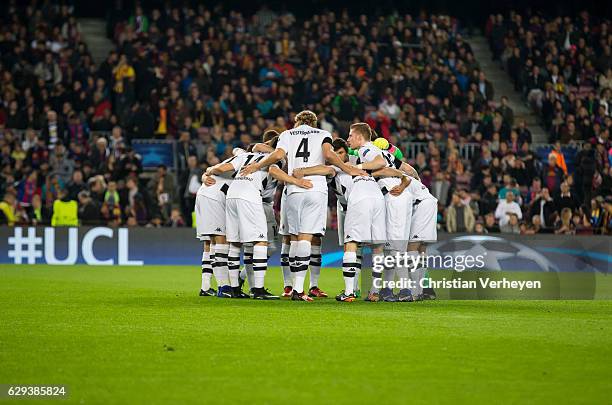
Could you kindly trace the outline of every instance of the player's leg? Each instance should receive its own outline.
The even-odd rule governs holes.
[[[362,264],[363,257],[362,256],[363,252],[363,248],[362,244],[359,244],[357,248],[356,255],[356,265],[357,263],[355,276],[353,281],[354,283],[354,293],[356,298],[360,298],[361,294],[361,292],[359,286]]]
[[[245,281],[248,281],[249,288],[253,288],[253,243],[244,243],[243,246],[243,262],[244,266],[240,272],[240,277],[239,281],[241,289]]]
[[[293,289],[293,278],[291,270],[290,254],[291,237],[289,233],[287,215],[288,208],[286,203],[287,195],[285,191],[282,191],[281,198],[280,215],[278,233],[282,236],[281,247],[281,267],[283,278],[283,285],[284,289],[282,297],[291,297]]]
[[[214,256],[212,264],[213,266],[213,273],[217,282],[218,288],[217,296],[221,298],[231,298],[231,290],[229,278],[228,265],[227,261],[229,250],[229,246],[224,235],[213,235],[212,238],[214,245]]]
[[[380,291],[383,285],[382,277],[384,266],[383,264],[384,260],[384,245],[373,245],[372,248],[372,286],[365,300],[367,301],[374,302],[380,301]]]
[[[266,241],[259,241],[254,244],[253,249],[253,270],[254,274],[253,276],[254,282],[252,290],[253,296],[254,299],[267,300],[279,299],[281,297],[271,294],[265,287],[265,276],[267,271],[268,255],[268,246]]]
[[[336,296],[336,301],[348,302],[352,302],[355,300],[354,289],[354,279],[356,274],[356,270],[358,266],[357,259],[358,242],[349,242],[345,243],[342,268],[345,288],[340,294]]]
[[[404,215],[406,198],[401,196],[393,196],[387,193],[385,196],[385,219],[386,241],[384,248],[384,255],[395,257],[405,246],[405,233],[406,219]],[[396,300],[392,289],[385,286],[396,280],[396,265],[385,266],[383,273],[383,283],[385,287],[381,289],[380,294],[382,300]]]
[[[323,298],[327,298],[328,294],[323,291],[318,287],[321,269],[322,260],[321,247],[322,239],[319,235],[312,238],[310,265],[310,281],[309,296],[314,297]]]
[[[211,288],[211,281],[213,273],[212,270],[212,265],[210,257],[211,244],[210,240],[203,240],[203,249],[201,267],[202,272],[202,276],[201,289],[199,295],[202,296],[212,296],[216,295],[216,291]]]
[[[287,200],[287,215],[289,232],[291,235],[291,239],[289,255],[290,265],[294,283],[291,299],[303,301],[313,301],[308,295],[304,293],[304,282],[310,261],[311,247],[311,243],[314,232],[310,233],[304,232],[305,227],[304,220],[309,218],[307,214],[312,215],[312,198],[309,194],[319,194],[317,193],[293,193],[288,195]]]
[[[426,274],[427,270],[426,247],[426,243],[432,243],[437,241],[437,200],[432,198],[423,200],[417,203],[414,207],[412,218],[410,237],[411,242],[409,246],[412,255],[414,255],[415,250],[419,258],[415,263],[414,271],[411,276],[414,283],[416,283],[413,293],[415,300],[428,299],[435,299],[435,292],[431,288],[425,289],[424,286],[428,278]]]
[[[213,271],[218,282],[218,284],[224,286],[219,288],[218,297],[231,297],[233,296],[228,263],[228,259],[230,252],[230,247],[228,240],[232,242],[239,242],[239,232],[236,218],[235,217],[237,210],[235,200],[230,199],[226,201],[223,207],[223,221],[219,220],[215,220],[216,224],[216,229],[219,234],[214,235],[215,249],[215,260],[213,264]],[[216,217],[218,211],[222,210],[220,206],[215,205],[215,211],[208,211],[208,215]]]
[[[284,290],[282,296],[285,297],[291,297],[293,289],[293,278],[291,270],[290,253],[291,239],[290,235],[282,235],[281,256],[281,267],[283,276],[283,280]]]

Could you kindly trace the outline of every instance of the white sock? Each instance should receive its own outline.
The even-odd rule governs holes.
[[[239,287],[240,259],[240,247],[233,244],[229,246],[228,259],[227,259],[230,287]]]
[[[418,251],[410,251],[406,253],[412,259],[410,265],[410,271],[409,276],[411,281],[414,286],[410,291],[415,295],[422,293],[422,289],[420,286],[420,279],[422,278],[424,271],[423,267],[421,263],[422,258],[420,256]]]
[[[321,245],[311,245],[310,268],[310,288],[318,287],[319,277],[320,279],[321,265],[322,260],[321,251]]]
[[[376,271],[373,265],[372,272],[372,283],[371,292],[376,293],[380,292],[380,287],[382,279],[382,271]],[[373,253],[372,255],[372,259],[373,263],[383,263],[383,253]]]
[[[227,260],[229,249],[229,245],[225,244],[215,244],[214,247],[214,251],[213,272],[218,286],[220,287],[229,285],[229,280],[228,271]]]
[[[253,274],[254,281],[253,288],[264,288],[264,281],[267,269],[267,263],[268,259],[267,254],[267,246],[255,245],[253,248]]]
[[[383,280],[384,282],[388,282],[395,281],[396,275],[396,270],[395,266],[389,267],[384,266],[386,267],[385,268],[383,272]],[[392,255],[395,256],[396,252],[394,251],[389,251],[385,250],[384,254],[388,256]]]
[[[212,268],[210,257],[210,252],[204,251],[202,255],[202,261],[201,265],[202,273],[201,289],[205,291],[209,290],[211,288]]]
[[[244,269],[245,276],[243,276],[241,271],[241,279],[247,279],[250,288],[254,288],[253,267],[253,244],[245,244],[243,250],[244,250],[243,257],[244,265]]]
[[[342,265],[343,269],[343,276],[345,284],[345,295],[354,294],[354,281],[356,270],[358,266],[356,252],[344,252]]]
[[[362,258],[362,248],[358,247],[356,254],[356,263],[357,261],[358,265],[356,268],[355,276],[353,281],[353,285],[354,291],[360,290],[359,286],[359,282],[361,270]]]
[[[293,286],[293,279],[290,267],[290,261],[289,257],[290,245],[285,243],[281,244],[281,265],[283,276],[284,287]]]
[[[295,241],[295,247],[294,264],[292,271],[295,281],[293,288],[298,293],[304,293],[304,283],[307,271],[309,266],[311,247],[311,242],[303,240],[301,241]],[[291,247],[293,249],[293,241]]]

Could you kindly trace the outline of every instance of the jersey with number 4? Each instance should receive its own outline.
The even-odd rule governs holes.
[[[241,199],[256,203],[262,203],[262,194],[271,180],[267,170],[259,170],[247,176],[240,175],[240,171],[243,167],[260,161],[265,158],[268,154],[260,153],[243,153],[236,157],[230,162],[234,168],[235,175],[231,184],[227,192],[227,199]]]
[[[276,147],[285,151],[288,167],[288,174],[291,175],[296,168],[306,168],[325,164],[325,160],[322,149],[322,144],[332,142],[331,134],[327,131],[305,125],[301,125],[292,129],[284,131],[280,136]],[[305,178],[311,181],[313,186],[311,189],[306,189],[293,185],[288,185],[287,190],[289,194],[296,192],[305,192],[314,191],[327,193],[327,182],[324,176],[305,176]]]

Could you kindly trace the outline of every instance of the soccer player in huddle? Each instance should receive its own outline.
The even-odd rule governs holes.
[[[217,296],[223,298],[231,298],[233,294],[230,286],[227,259],[229,248],[226,238],[226,223],[225,219],[226,201],[226,194],[232,179],[230,174],[218,175],[211,175],[203,174],[202,179],[202,185],[197,192],[195,205],[196,223],[196,231],[198,238],[204,242],[204,249],[202,259],[202,287],[199,295],[204,296],[215,294],[210,287],[210,268],[216,279],[218,288]],[[221,163],[230,163],[233,157]]]
[[[385,214],[386,234],[385,255],[392,255],[406,251],[410,233],[410,219],[412,215],[412,199],[409,193],[390,193],[403,182],[399,177],[386,176],[378,178],[378,183],[385,200],[386,216]],[[372,143],[372,131],[367,123],[356,123],[351,125],[348,140],[349,146],[358,151],[357,168],[375,171],[386,167],[398,169],[407,174],[416,175],[416,171],[408,164],[398,159],[387,151],[382,151]],[[380,289],[382,272],[373,270],[372,274],[373,280],[372,287],[366,300],[373,301],[383,300],[387,301],[402,300],[409,300],[408,294],[402,294],[397,298],[393,295],[393,291],[389,288]],[[384,282],[395,281],[396,267],[389,267],[384,270]],[[401,278],[407,278],[408,268],[397,268]]]
[[[359,176],[351,176],[332,166],[318,166],[293,170],[293,175],[299,177],[310,175],[326,175],[332,179],[332,186],[336,194],[346,201],[346,216],[343,228],[344,240],[343,273],[345,288],[343,292],[337,296],[336,300],[344,302],[351,302],[355,300],[354,289],[354,280],[357,269],[361,267],[357,257],[359,244],[371,244],[373,256],[381,256],[386,235],[385,224],[385,201],[382,193],[373,176],[389,176],[404,177],[399,170],[392,168],[382,168],[371,175]],[[337,139],[333,142],[334,150],[344,162],[348,162],[348,147],[345,141],[341,139]]]
[[[287,185],[286,210],[286,216],[288,232],[291,236],[289,255],[290,266],[293,277],[293,289],[291,299],[298,301],[312,301],[308,294],[304,294],[304,284],[306,273],[310,264],[313,237],[325,235],[327,212],[327,182],[325,176],[313,175],[304,178],[312,182],[312,188],[305,189],[291,184]],[[291,175],[295,169],[323,165],[327,162],[336,166],[341,170],[351,175],[365,175],[365,172],[342,161],[333,151],[331,134],[324,130],[317,128],[317,117],[313,112],[305,110],[296,115],[294,128],[284,131],[280,136],[275,151],[261,161],[252,163],[242,168],[241,175],[246,176],[284,159],[288,161],[288,174]]]
[[[234,178],[227,191],[226,202],[226,238],[230,243],[228,257],[229,279],[232,290],[233,296],[240,296],[241,292],[239,282],[241,244],[253,244],[253,250],[252,262],[253,268],[253,283],[250,291],[255,299],[279,299],[264,288],[264,280],[267,269],[268,253],[268,228],[263,199],[263,193],[267,186],[276,179],[297,187],[307,189],[313,186],[308,179],[296,179],[289,176],[276,165],[268,166],[247,175],[239,174],[240,170],[249,163],[263,160],[268,155],[256,152],[247,152],[239,155],[230,161],[210,168],[207,173],[211,175],[220,175],[231,173]],[[275,138],[272,147],[277,142]]]

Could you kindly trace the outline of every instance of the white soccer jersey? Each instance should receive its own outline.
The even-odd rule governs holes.
[[[393,155],[387,151],[380,150],[372,142],[368,142],[358,149],[358,163],[364,163],[373,161],[378,156],[382,156],[385,160],[387,167],[395,168],[399,168],[402,162]],[[388,191],[402,182],[398,177],[383,177],[378,179],[378,183],[381,189],[385,189]]]
[[[336,175],[333,180],[332,185],[336,194],[337,195],[343,197],[340,201],[343,203],[355,204],[363,200],[377,198],[383,199],[383,196],[375,179],[370,176],[350,176],[334,166],[336,170]]]
[[[198,194],[200,194],[217,201],[224,201],[226,197],[227,192],[232,181],[232,177],[235,173],[230,172],[220,175],[214,175],[210,176],[216,181],[215,185],[202,187],[198,190]],[[232,157],[222,162],[223,163],[230,163],[237,157]]]
[[[284,131],[280,136],[276,147],[285,151],[288,165],[288,174],[292,175],[294,169],[311,167],[325,164],[325,160],[322,151],[322,147],[323,143],[331,143],[332,139],[331,134],[327,131],[305,125],[301,125],[292,129]],[[314,186],[310,189],[306,189],[293,185],[288,185],[288,193],[317,191],[327,193],[327,184],[325,176],[306,176],[305,178],[311,181]]]
[[[241,199],[256,203],[262,203],[262,193],[270,180],[270,177],[267,170],[260,170],[247,176],[240,175],[240,170],[245,166],[259,161],[265,158],[268,154],[260,153],[244,153],[237,156],[230,162],[234,168],[235,172],[235,176],[227,191],[227,199]]]

